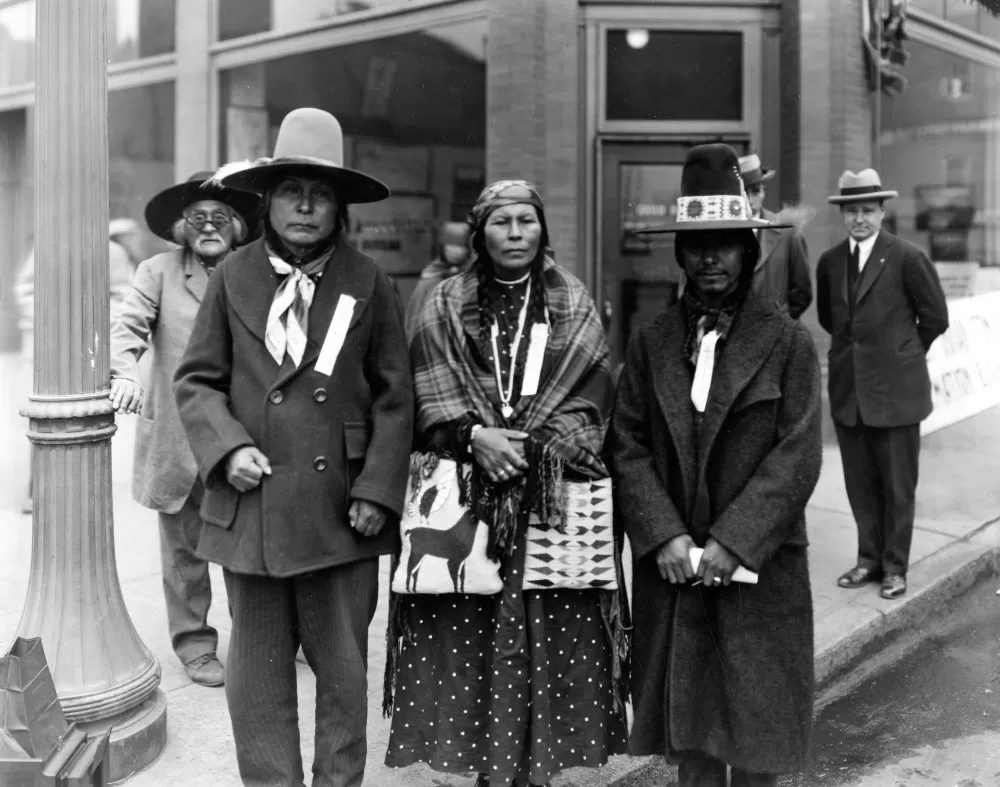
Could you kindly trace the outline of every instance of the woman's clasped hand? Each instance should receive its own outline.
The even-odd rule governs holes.
[[[477,430],[471,441],[471,449],[474,459],[487,473],[494,483],[505,482],[520,476],[529,469],[525,451],[525,441],[528,436],[526,432],[500,428],[484,428]]]

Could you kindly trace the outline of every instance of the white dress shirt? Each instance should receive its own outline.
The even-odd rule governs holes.
[[[855,248],[858,248],[859,254],[859,275],[863,271],[872,251],[878,237],[878,231],[869,238],[860,242],[850,239],[850,251],[853,256]]]

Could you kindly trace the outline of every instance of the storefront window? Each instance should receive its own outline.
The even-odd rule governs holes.
[[[739,121],[743,113],[743,38],[740,32],[712,32],[633,29],[609,31],[607,35],[606,112],[607,120],[676,120]]]
[[[365,11],[380,10],[407,5],[411,0],[298,0],[291,2],[284,0],[218,0],[219,16],[219,37],[221,41],[264,32],[283,32],[300,29],[328,18]]]
[[[171,53],[175,51],[176,0],[111,0],[108,4],[108,59],[113,63]]]
[[[31,1],[0,7],[0,88],[15,86],[32,82],[34,77],[35,3]]]
[[[281,119],[293,108],[313,106],[331,112],[339,119],[345,134],[345,165],[379,177],[392,189],[393,196],[383,204],[351,206],[351,236],[356,245],[394,278],[401,296],[407,299],[422,270],[436,254],[437,228],[445,221],[464,219],[485,181],[486,97],[485,20],[304,53],[222,73],[221,159],[231,161],[270,155]]]
[[[109,62],[113,63],[175,52],[175,26],[176,0],[109,0],[107,11],[108,33],[107,45]],[[35,0],[26,1],[0,7],[0,88],[16,86],[34,82],[35,64]]]
[[[108,93],[108,106],[110,219],[129,218],[138,222],[144,231],[143,247],[137,254],[148,256],[164,248],[164,244],[146,232],[144,212],[147,203],[153,195],[175,182],[174,163],[174,120],[175,108],[173,83],[165,82]]]
[[[945,0],[910,0],[909,7],[914,9],[918,9],[940,17],[944,17],[944,10]]]
[[[939,268],[946,285],[954,283],[953,294],[971,294],[964,290],[1000,290],[1000,120],[1000,71],[913,40],[906,45],[912,56],[906,70],[909,85],[901,95],[882,101],[881,162],[883,181],[900,192],[898,199],[888,203],[890,228],[926,251]]]
[[[973,31],[978,31],[978,17],[981,12],[978,3],[971,3],[964,0],[946,0],[945,11],[945,18],[947,21]]]

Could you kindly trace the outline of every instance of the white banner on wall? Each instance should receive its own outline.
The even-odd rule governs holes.
[[[949,330],[935,342],[927,356],[928,367],[932,386],[933,412],[921,425],[921,434],[927,434],[982,412],[1000,403],[1000,291],[949,302]]]

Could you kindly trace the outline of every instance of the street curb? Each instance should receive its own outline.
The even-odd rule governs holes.
[[[938,614],[961,598],[981,580],[1000,573],[1000,517],[989,521],[965,536],[952,542],[917,564],[919,573],[929,573],[932,581],[896,602],[887,602],[864,617],[853,631],[817,652],[815,661],[816,697],[815,710],[817,714],[827,705],[855,688],[877,672],[889,666],[917,646],[924,638],[920,624],[932,614]],[[658,758],[643,757],[631,762],[616,773],[608,787],[622,787],[646,776],[662,779],[665,772],[674,772]]]
[[[937,614],[960,598],[981,580],[1000,573],[1000,517],[990,521],[963,537],[952,542],[916,565],[916,572],[930,573],[932,581],[896,602],[884,602],[877,598],[878,605],[869,615],[859,616],[859,625],[850,633],[816,653],[816,701],[817,711],[852,689],[920,644],[924,637],[921,625],[930,615]]]

